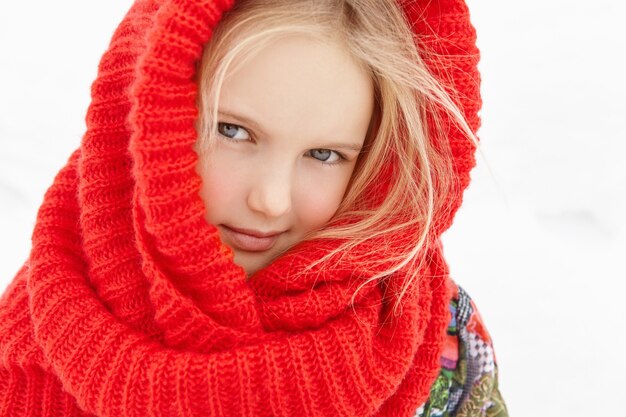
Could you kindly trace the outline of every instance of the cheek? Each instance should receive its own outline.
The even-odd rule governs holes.
[[[296,200],[293,205],[297,208],[297,218],[300,220],[302,228],[308,231],[321,227],[331,219],[337,210],[343,199],[350,176],[348,172],[343,175],[316,176],[317,181],[311,181],[298,187],[296,193]]]
[[[209,163],[205,162],[200,165],[199,173],[202,179],[201,197],[204,202],[206,210],[206,219],[209,223],[216,224],[221,224],[225,220],[225,214],[233,209],[237,195],[240,191],[241,185],[236,177],[233,176],[231,172],[226,171],[226,164],[217,162]]]

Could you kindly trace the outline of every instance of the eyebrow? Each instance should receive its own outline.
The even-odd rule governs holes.
[[[255,130],[265,134],[264,130],[261,127],[258,123],[251,118],[247,117],[244,115],[236,114],[232,112],[228,111],[219,110],[217,115],[225,116],[234,119],[239,122],[251,127]]]
[[[325,146],[325,147],[333,149],[339,149],[350,150],[354,151],[359,152],[361,151],[362,147],[356,144],[331,143],[326,145]]]
[[[238,114],[225,110],[219,110],[217,115],[225,116],[233,119],[248,126],[250,126],[261,133],[265,134],[264,130],[261,127],[255,120],[244,115]],[[321,150],[326,148],[333,149],[340,149],[353,151],[358,152],[362,151],[362,146],[356,143],[328,143],[324,145],[324,148],[320,147]]]

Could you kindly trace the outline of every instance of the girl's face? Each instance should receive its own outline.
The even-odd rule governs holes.
[[[329,42],[325,43],[303,36],[290,36],[275,41],[227,75],[219,96],[218,128],[212,139],[216,145],[198,166],[203,182],[201,195],[205,203],[207,221],[217,226],[222,241],[234,250],[234,260],[250,275],[269,263],[275,257],[304,238],[307,233],[320,228],[334,215],[344,195],[368,130],[374,104],[373,86],[369,75],[355,63],[339,43]]]

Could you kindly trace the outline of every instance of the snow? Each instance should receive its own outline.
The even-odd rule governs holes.
[[[542,415],[626,415],[626,411],[613,409],[622,397],[620,377],[626,369],[626,339],[621,321],[626,315],[626,303],[622,302],[626,278],[626,222],[623,217],[626,207],[626,135],[625,118],[626,28],[622,21],[626,8],[621,2],[601,1],[530,0],[518,5],[494,0],[468,0],[482,55],[483,98],[482,151],[462,208],[452,228],[444,234],[444,246],[453,276],[474,298],[493,337],[500,370],[501,388],[512,415],[520,417]],[[0,3],[0,291],[7,285],[27,256],[36,211],[54,175],[81,141],[91,81],[95,78],[97,62],[131,0]]]

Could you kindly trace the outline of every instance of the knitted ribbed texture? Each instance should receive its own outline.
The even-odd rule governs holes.
[[[365,276],[356,263],[323,263],[310,270],[304,269],[340,242],[305,242],[247,280],[242,269],[234,264],[232,252],[220,242],[216,228],[204,220],[194,147],[197,86],[193,78],[203,46],[231,1],[137,0],[115,33],[93,85],[85,138],[46,194],[38,214],[30,257],[0,300],[0,416],[102,416],[119,417],[194,416],[410,416],[425,399],[438,371],[450,295],[447,267],[440,247],[432,244],[427,263],[402,299],[401,314],[394,314],[391,308],[407,280],[403,272],[363,289],[352,306],[349,299]],[[478,127],[479,95],[475,35],[462,0],[433,1],[403,1],[407,14],[433,54],[427,61],[434,74],[450,87],[474,130]],[[462,190],[468,185],[474,149],[452,126],[448,135]],[[461,200],[461,190],[450,198],[450,211],[437,218],[435,238],[449,226]],[[355,258],[381,250],[374,241],[370,246],[356,248]]]

